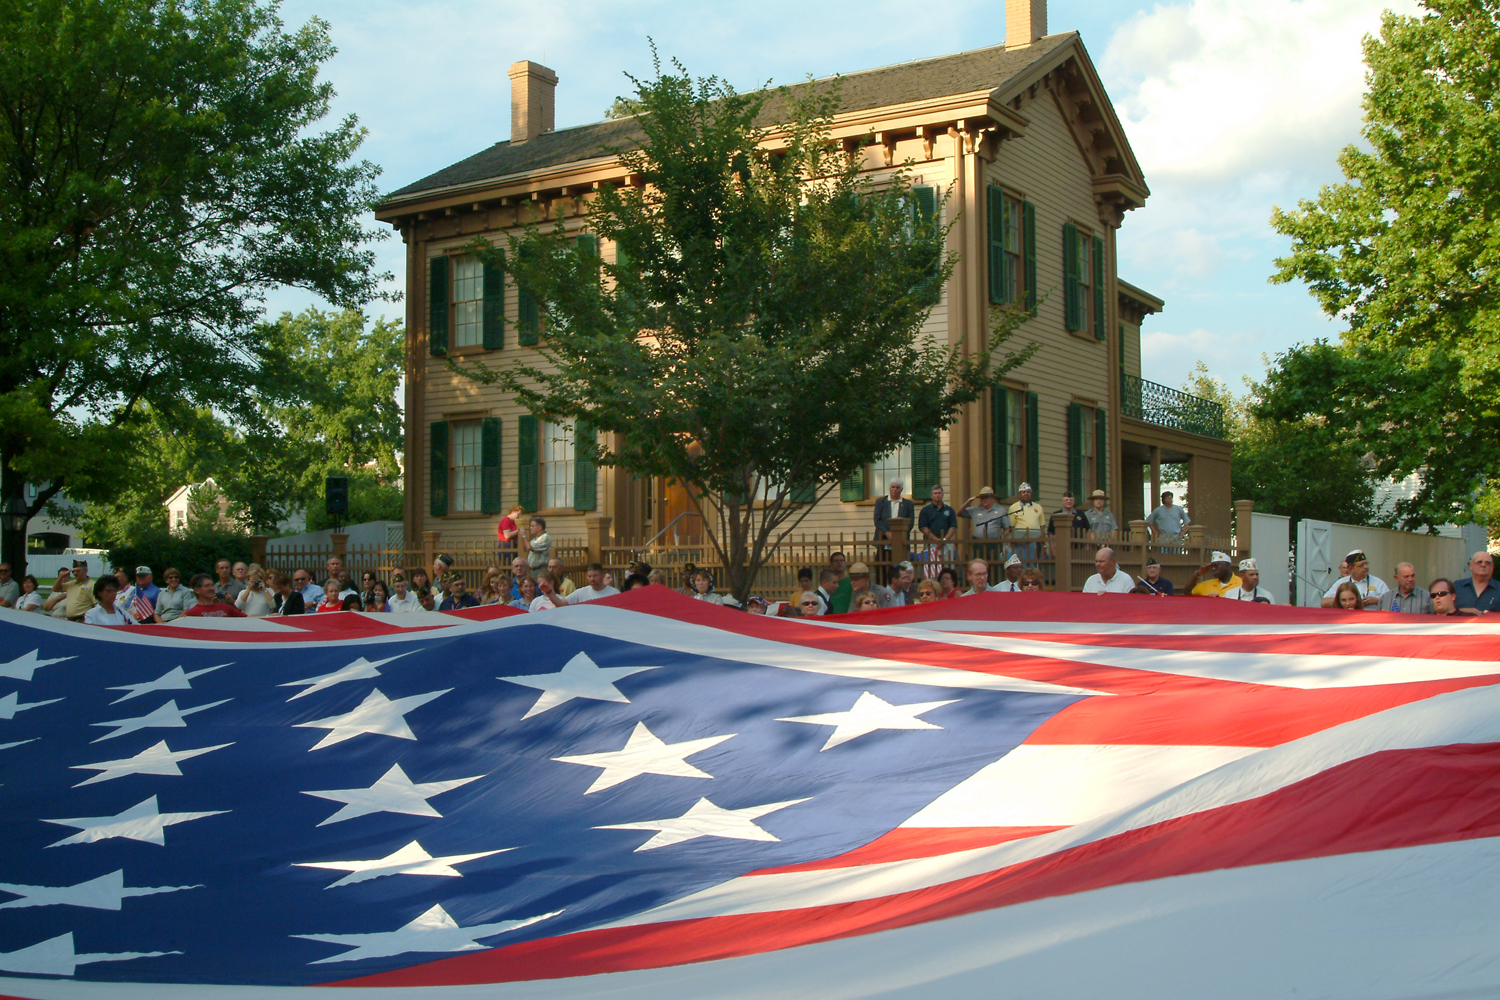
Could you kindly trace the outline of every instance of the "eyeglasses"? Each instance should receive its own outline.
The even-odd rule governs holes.
[[[1443,597],[1450,597],[1455,596],[1454,591],[1431,591],[1430,596],[1434,598]]]

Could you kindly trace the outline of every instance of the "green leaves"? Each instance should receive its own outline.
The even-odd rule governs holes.
[[[91,455],[87,431],[95,425],[123,428],[143,404],[167,414],[198,404],[243,417],[253,412],[245,393],[263,382],[259,296],[281,284],[307,288],[338,304],[362,303],[376,296],[377,282],[365,219],[376,197],[374,165],[351,161],[364,135],[352,117],[318,132],[333,93],[317,69],[333,52],[325,24],[315,20],[293,33],[284,32],[274,2],[203,0],[168,6],[143,0],[0,0],[0,179],[0,395],[28,392],[66,434],[46,447],[61,469]],[[7,442],[2,452],[8,492],[20,488],[43,440]]]
[[[1276,283],[1303,279],[1326,313],[1348,320],[1349,328],[1337,349],[1317,344],[1278,359],[1274,399],[1340,429],[1368,451],[1379,475],[1397,478],[1420,472],[1424,489],[1399,509],[1407,524],[1434,524],[1467,517],[1480,484],[1500,474],[1500,238],[1500,118],[1500,5],[1493,0],[1431,0],[1420,17],[1385,14],[1380,37],[1365,42],[1369,84],[1364,131],[1369,151],[1350,146],[1339,158],[1348,183],[1324,187],[1317,199],[1271,217],[1274,228],[1292,238],[1292,253],[1277,261]]]
[[[820,85],[742,94],[715,78],[694,80],[675,62],[636,87],[642,143],[614,151],[639,184],[602,190],[590,205],[586,228],[600,238],[606,280],[598,281],[598,259],[579,250],[561,218],[547,231],[535,227],[511,241],[506,257],[521,289],[547,304],[542,364],[454,368],[507,389],[523,407],[550,418],[581,421],[613,437],[600,462],[691,484],[738,590],[748,587],[769,546],[810,509],[792,502],[793,484],[821,483],[824,492],[878,456],[948,425],[959,405],[975,399],[1023,356],[994,354],[1025,313],[999,312],[991,349],[973,359],[921,333],[954,264],[945,251],[947,204],[930,189],[920,199],[904,169],[875,186],[861,171],[862,156],[829,135],[839,89]]]

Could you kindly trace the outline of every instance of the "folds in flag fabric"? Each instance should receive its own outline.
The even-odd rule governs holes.
[[[704,604],[652,586],[610,600],[536,614],[321,615],[294,622],[201,619],[182,626],[99,628],[0,612],[0,995],[30,998],[271,998],[329,985],[371,996],[526,998],[1484,996],[1500,993],[1500,710],[1496,625],[1180,599],[1000,594],[824,621],[771,620]]]

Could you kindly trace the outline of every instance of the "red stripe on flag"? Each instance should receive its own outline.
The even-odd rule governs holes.
[[[1459,689],[1496,684],[1500,679],[1494,675],[1400,684],[1307,690],[1206,680],[1195,690],[1172,691],[1142,696],[1089,698],[1073,703],[1043,722],[1024,742],[1031,745],[1117,744],[1189,746],[1194,745],[1272,747],[1369,715]]]
[[[329,984],[353,986],[412,986],[477,984],[584,976],[724,959],[891,929],[1034,900],[1179,875],[1500,835],[1500,743],[1386,751],[1345,763],[1264,796],[1145,827],[979,876],[881,898],[801,909],[595,930],[529,942]]]

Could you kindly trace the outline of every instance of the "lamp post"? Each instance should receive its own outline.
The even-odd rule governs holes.
[[[3,544],[0,544],[0,557],[11,564],[13,571],[12,579],[18,579],[25,574],[26,532],[30,517],[27,505],[22,497],[12,497],[5,507],[0,519],[0,528],[3,528]]]

